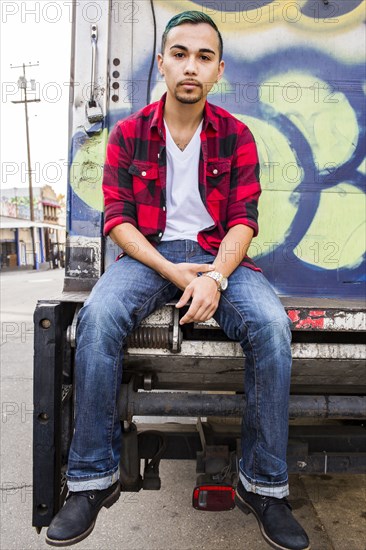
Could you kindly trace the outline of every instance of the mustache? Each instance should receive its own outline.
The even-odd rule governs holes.
[[[202,88],[202,84],[200,82],[193,80],[186,80],[179,82],[178,86],[179,85],[190,84],[193,84],[201,88]]]

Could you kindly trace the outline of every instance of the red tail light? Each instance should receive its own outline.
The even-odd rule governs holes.
[[[192,504],[195,509],[205,511],[219,511],[230,510],[235,507],[235,503],[234,499],[235,495],[235,491],[231,486],[225,485],[201,485],[196,487],[193,492],[193,500]]]

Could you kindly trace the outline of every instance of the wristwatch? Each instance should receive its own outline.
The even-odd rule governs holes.
[[[204,273],[204,276],[210,277],[216,281],[218,287],[218,291],[223,291],[227,289],[228,285],[228,278],[224,276],[220,273],[217,271],[210,271],[212,272],[208,272]]]

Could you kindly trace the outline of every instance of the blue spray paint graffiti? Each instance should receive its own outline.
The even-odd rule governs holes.
[[[288,23],[288,34],[298,31],[297,42],[290,44],[284,31],[282,43],[274,40],[272,48],[263,44],[263,35],[273,40],[277,22],[262,31],[261,39],[252,31],[243,31],[243,46],[229,40],[234,32],[240,36],[241,31],[235,22],[223,26],[226,69],[223,81],[214,88],[209,101],[219,104],[249,125],[257,140],[262,162],[262,179],[264,191],[261,199],[260,232],[250,252],[279,292],[284,294],[334,296],[362,296],[364,292],[365,270],[364,238],[365,170],[362,164],[365,158],[365,71],[362,57],[351,55],[344,46],[348,32],[360,28],[359,11],[362,2],[356,1],[330,3],[330,9],[322,2],[286,2],[288,10],[292,7],[302,15],[297,27],[285,19],[294,16],[294,12],[287,11],[284,18],[282,2],[281,24]],[[71,192],[72,218],[70,227],[74,234],[101,236],[102,208],[100,189],[101,171],[94,183],[95,192],[90,195],[90,178],[83,178],[88,182],[89,196],[85,191],[80,171],[70,181],[75,192]],[[238,12],[253,16],[253,10],[264,10],[279,4],[270,1],[244,2],[191,2],[179,0],[171,7],[176,13],[184,9],[205,9],[209,15]],[[147,75],[150,60],[149,56],[135,70],[133,76],[133,93],[126,108],[116,103],[110,111],[106,122],[110,128],[120,119],[145,105]],[[85,162],[101,167],[103,156],[102,141],[95,138],[85,141],[85,137],[78,135],[74,137],[72,156],[74,163],[81,165]],[[329,35],[337,47],[333,51],[322,35],[331,28],[325,24],[326,19],[335,23],[336,37]],[[163,90],[156,71],[152,100],[157,100]],[[250,18],[241,17],[241,22],[248,26]],[[92,158],[85,153],[93,149],[93,139],[95,148]],[[263,16],[258,25],[266,26]]]

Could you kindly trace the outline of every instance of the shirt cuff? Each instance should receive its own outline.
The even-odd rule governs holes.
[[[230,220],[227,224],[227,228],[230,229],[230,228],[235,226],[236,225],[245,225],[253,229],[254,231],[253,237],[257,237],[259,230],[258,225],[254,220],[250,220],[246,218],[237,218],[233,220]]]
[[[108,235],[113,228],[123,223],[129,223],[135,227],[137,227],[137,224],[134,218],[130,218],[125,216],[123,216],[118,217],[114,217],[111,219],[105,221],[104,228],[103,232],[104,236],[108,236]]]

